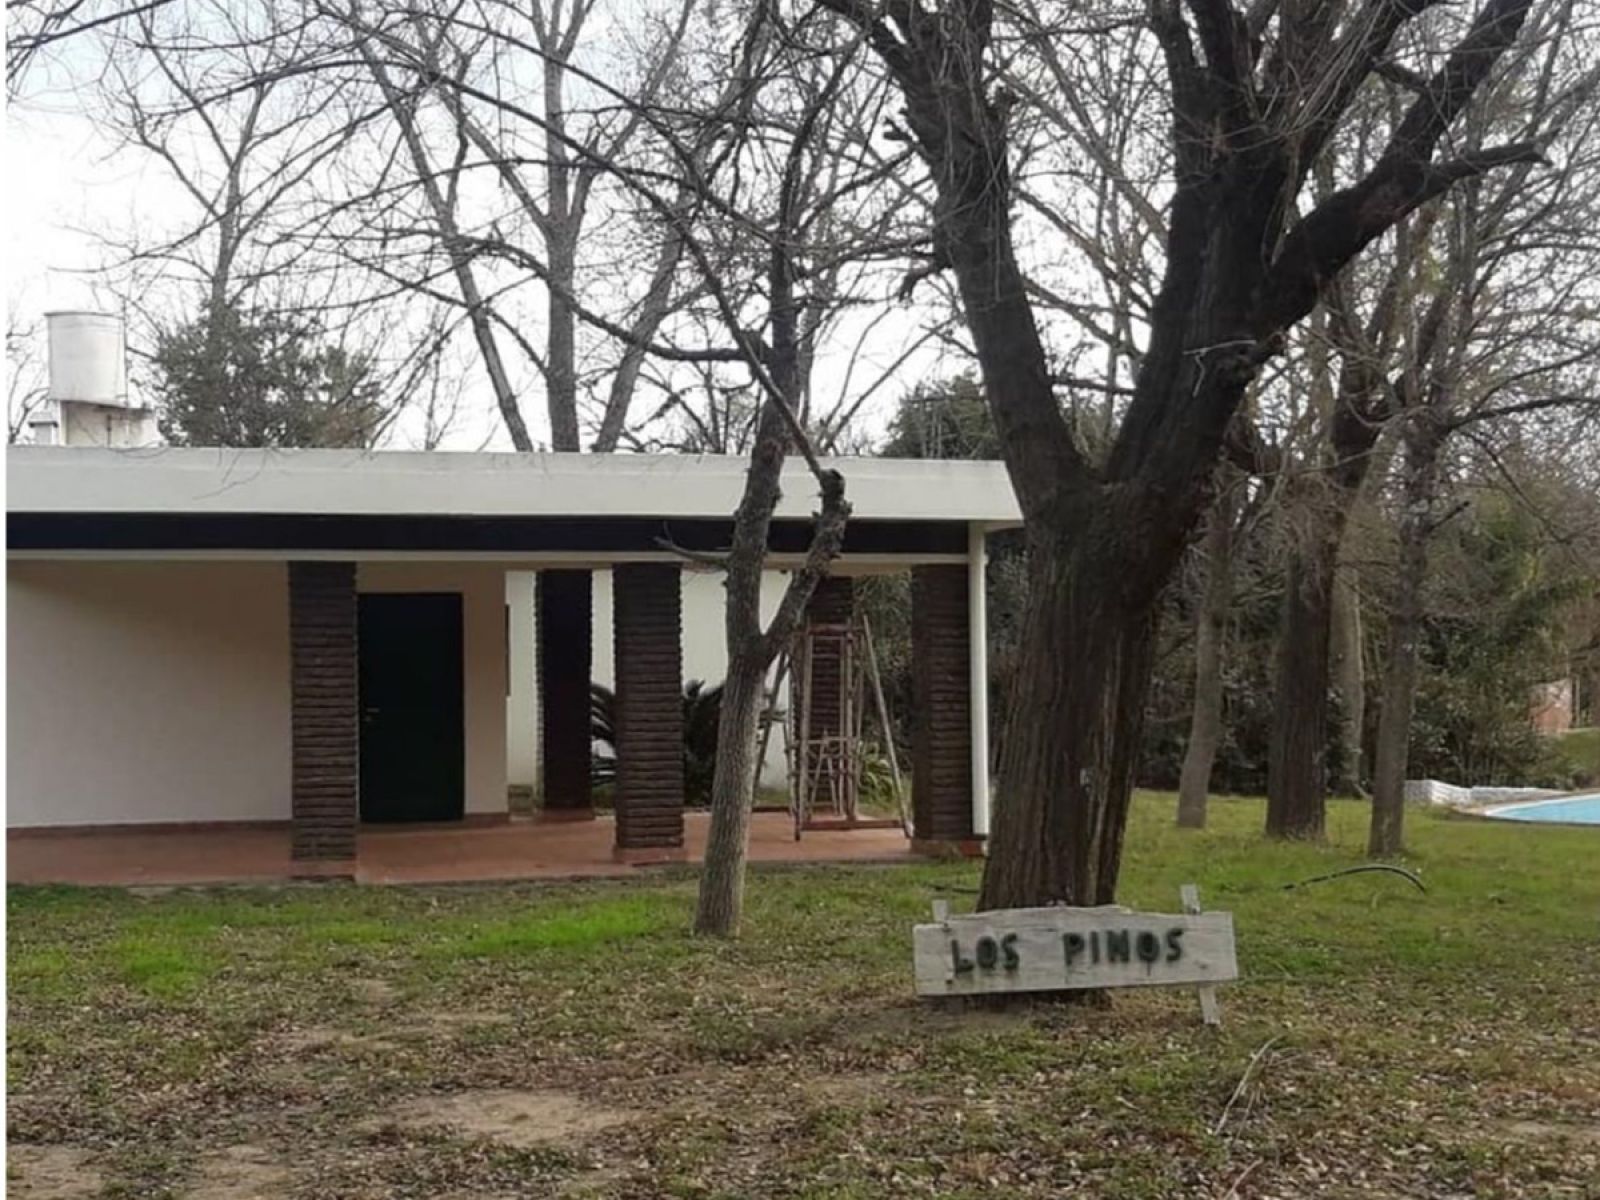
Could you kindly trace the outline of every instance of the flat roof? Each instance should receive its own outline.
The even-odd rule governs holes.
[[[7,451],[8,513],[449,517],[622,518],[728,520],[739,501],[749,460],[739,456],[547,453],[485,453],[259,449],[153,448],[132,450],[77,447],[11,446]],[[1020,524],[1020,510],[1001,462],[834,457],[824,461],[843,474],[855,521],[979,523],[993,529]],[[817,489],[802,461],[787,461],[777,519],[808,519],[818,506]]]

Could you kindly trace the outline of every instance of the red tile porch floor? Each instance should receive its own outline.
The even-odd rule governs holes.
[[[118,830],[10,834],[7,844],[7,881],[22,884],[140,885],[273,882],[293,876],[288,828]],[[361,828],[355,877],[361,883],[404,884],[633,876],[640,868],[613,861],[614,824],[608,816],[589,821],[543,823],[523,818],[496,825]],[[751,822],[750,861],[795,863],[910,862],[918,859],[898,827],[811,831],[795,842],[791,817],[784,813],[755,813]],[[700,862],[706,839],[708,815],[698,812],[686,814],[686,849],[689,862]]]

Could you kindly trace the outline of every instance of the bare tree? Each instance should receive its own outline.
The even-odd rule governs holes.
[[[514,345],[542,381],[553,449],[581,450],[579,328],[583,321],[582,253],[599,183],[610,177],[607,167],[627,163],[678,64],[692,6],[682,3],[644,53],[638,77],[626,89],[600,87],[584,60],[593,57],[597,5],[581,2],[532,5],[525,13],[492,5],[428,4],[399,13],[350,2],[336,12],[389,111],[423,204],[423,220],[395,228],[392,190],[368,192],[362,209],[401,238],[431,240],[446,258],[508,430],[519,449],[532,448],[502,343]],[[593,442],[594,450],[614,450],[623,429],[643,353],[672,309],[674,277],[682,252],[669,228],[621,351]],[[543,343],[538,347],[500,301],[529,278],[541,285],[544,298]],[[486,217],[482,195],[468,215],[476,177],[491,178],[510,201]],[[536,79],[537,104],[507,106],[496,103],[508,82]],[[498,263],[512,266],[521,278],[503,289],[493,285]],[[380,256],[392,250],[389,238],[364,243]],[[413,285],[430,287],[426,260]]]
[[[41,55],[85,34],[101,31],[168,6],[173,0],[151,0],[105,3],[94,0],[7,0],[5,7],[7,28],[6,49],[6,77],[8,94],[19,90],[29,69]]]
[[[651,138],[651,153],[634,143],[628,155],[590,147],[566,131],[553,135],[580,169],[602,175],[673,231],[685,261],[695,267],[694,310],[679,313],[674,334],[698,327],[721,343],[695,346],[642,336],[638,326],[607,316],[567,289],[538,254],[494,237],[475,240],[473,249],[502,256],[565,294],[578,321],[665,364],[743,372],[759,399],[746,482],[726,554],[692,556],[726,571],[728,668],[723,687],[710,831],[696,929],[711,934],[735,933],[740,915],[749,811],[754,794],[759,707],[769,666],[793,633],[816,582],[839,550],[848,513],[842,477],[819,460],[802,418],[809,365],[832,316],[849,304],[845,275],[848,264],[881,258],[895,244],[897,209],[872,198],[882,170],[841,158],[834,130],[854,111],[846,96],[860,74],[853,55],[813,51],[809,39],[832,36],[839,23],[819,7],[786,24],[766,5],[750,13],[734,52],[736,83],[715,85],[704,109],[662,112],[571,63],[567,69],[628,113]],[[791,451],[800,454],[818,488],[820,503],[810,544],[770,622],[760,623],[760,586],[784,463]],[[550,133],[552,122],[503,93],[486,91],[469,77],[439,70],[430,85]]]
[[[93,89],[97,116],[125,147],[148,157],[188,203],[147,209],[140,225],[129,231],[95,231],[113,257],[105,282],[131,320],[129,339],[136,361],[153,368],[152,348],[203,330],[205,349],[223,376],[231,332],[247,327],[290,329],[328,341],[330,350],[365,362],[364,377],[382,391],[376,406],[387,415],[376,427],[363,424],[364,435],[380,433],[400,411],[413,382],[440,364],[438,338],[425,334],[396,352],[372,353],[385,324],[370,313],[354,277],[283,233],[316,207],[321,181],[381,108],[352,112],[308,78],[277,73],[276,63],[302,57],[316,40],[308,26],[282,26],[256,12],[215,1],[156,11],[138,11],[98,34],[104,65]]]
[[[1266,490],[1258,486],[1251,495],[1249,478],[1230,464],[1223,465],[1215,501],[1206,516],[1198,564],[1203,580],[1195,614],[1194,693],[1189,731],[1180,773],[1176,823],[1183,828],[1205,827],[1210,780],[1223,733],[1224,666],[1228,626],[1231,618],[1238,570],[1236,550],[1258,520],[1265,505]]]
[[[1453,323],[1441,300],[1447,281],[1478,293],[1473,281],[1439,268],[1456,257],[1436,237],[1440,214],[1454,211],[1458,198],[1431,203],[1393,233],[1386,267],[1363,272],[1348,269],[1328,294],[1327,347],[1316,346],[1322,374],[1331,380],[1330,350],[1338,361],[1338,385],[1327,389],[1316,456],[1292,477],[1293,526],[1288,550],[1269,768],[1267,831],[1280,836],[1322,836],[1328,776],[1324,759],[1328,746],[1336,629],[1345,633],[1343,686],[1337,689],[1342,709],[1360,705],[1360,647],[1350,645],[1352,588],[1340,583],[1339,560],[1347,522],[1378,460],[1380,438],[1392,419],[1414,403],[1405,399],[1405,376],[1389,378],[1420,330],[1412,315],[1421,309],[1432,314],[1421,321],[1431,344],[1454,328],[1483,346],[1471,318]],[[1507,56],[1498,79],[1463,125],[1466,144],[1475,151],[1496,131],[1543,144],[1551,140],[1593,87],[1583,75],[1570,2],[1542,8],[1524,42]],[[1416,75],[1391,67],[1365,126],[1356,122],[1349,151],[1361,168],[1377,132],[1402,120],[1404,96],[1420,87]],[[1515,166],[1493,184],[1502,201],[1524,216],[1549,202],[1551,188],[1572,170],[1571,164],[1534,173],[1532,163]],[[1347,766],[1360,763],[1359,729],[1346,712],[1342,739]],[[1420,449],[1415,421],[1402,420],[1403,463]],[[1543,236],[1536,224],[1523,224],[1519,237],[1536,245]],[[1406,675],[1408,656],[1393,647],[1387,660]],[[1490,369],[1493,352],[1465,367],[1471,375]],[[1456,197],[1471,197],[1484,185],[1469,179]],[[1414,546],[1405,552],[1408,572],[1419,570]],[[1513,304],[1527,307],[1533,293],[1521,290]],[[1400,603],[1401,626],[1408,624],[1407,603]],[[1431,44],[1427,29],[1418,32],[1420,46]],[[1382,751],[1391,770],[1393,745]],[[1534,345],[1520,339],[1524,359]]]
[[[1162,0],[1149,8],[1149,28],[1162,52],[1171,107],[1172,196],[1163,273],[1130,398],[1105,456],[1095,462],[1058,404],[1033,302],[1013,242],[1010,130],[1016,97],[995,88],[989,66],[998,22],[1017,19],[980,0],[930,12],[913,0],[878,9],[854,0],[826,0],[863,31],[904,97],[906,124],[932,179],[936,260],[953,271],[1027,530],[1031,592],[1022,635],[1031,651],[1018,674],[1000,777],[1006,796],[996,815],[980,904],[1106,903],[1114,896],[1152,654],[1156,605],[1201,511],[1226,433],[1250,382],[1342,267],[1397,222],[1462,179],[1540,155],[1533,142],[1505,144],[1438,160],[1434,152],[1522,28],[1531,0],[1489,0],[1444,62],[1429,75],[1371,171],[1294,220],[1292,203],[1362,85],[1386,62],[1396,35],[1422,10],[1417,5],[1371,0],[1344,11],[1286,3],[1243,12],[1227,0]],[[1042,29],[1045,41],[1074,37]]]
[[[1507,385],[1520,390],[1564,379],[1590,355],[1582,354],[1583,272],[1570,269],[1574,253],[1593,253],[1581,218],[1574,224],[1574,178],[1586,175],[1588,156],[1571,152],[1583,143],[1592,115],[1567,128],[1586,109],[1596,81],[1569,3],[1542,8],[1525,40],[1510,52],[1457,134],[1465,157],[1477,156],[1495,135],[1557,148],[1557,164],[1514,163],[1493,179],[1474,177],[1395,228],[1385,263],[1346,270],[1326,295],[1325,338],[1314,339],[1315,377],[1327,380],[1315,453],[1290,479],[1291,519],[1270,746],[1267,831],[1282,836],[1320,836],[1323,830],[1330,695],[1340,696],[1346,768],[1360,764],[1360,723],[1351,719],[1362,698],[1361,654],[1349,579],[1340,580],[1342,548],[1349,519],[1370,478],[1383,479],[1391,456],[1399,466],[1399,560],[1388,629],[1384,713],[1377,750],[1377,813],[1398,808],[1423,606],[1427,537],[1446,514],[1444,437],[1457,428],[1518,413],[1484,399]],[[1418,74],[1391,64],[1366,128],[1357,123],[1350,152],[1364,170],[1368,144],[1404,122],[1405,96],[1424,87]],[[1480,277],[1475,266],[1481,246],[1492,245],[1493,266]],[[1508,288],[1508,271],[1531,253],[1530,269]],[[1415,40],[1421,48],[1438,42],[1440,31],[1421,29]],[[1396,430],[1397,457],[1380,439]],[[1477,199],[1487,191],[1494,199],[1481,209]],[[1340,659],[1344,678],[1331,688]],[[1559,397],[1528,401],[1537,409]]]
[[[275,49],[276,29],[243,19],[227,4],[210,2],[162,12],[139,12],[111,29],[104,37],[105,70],[96,84],[105,120],[124,143],[153,158],[193,205],[193,219],[172,220],[156,235],[140,229],[124,244],[104,235],[125,261],[126,297],[159,324],[166,316],[138,302],[159,278],[199,289],[202,307],[216,313],[275,303],[293,253],[271,244],[270,226],[341,150],[349,135],[348,126],[315,127],[310,119],[317,100],[294,80],[266,78],[266,63],[273,54],[293,54],[305,31],[283,35],[291,45]],[[212,82],[220,72],[252,81],[239,91],[219,96]]]
[[[764,90],[780,99],[767,105],[763,153],[782,157],[769,219],[762,222],[758,243],[765,257],[765,341],[745,340],[762,397],[743,497],[734,517],[732,544],[726,562],[728,668],[723,691],[708,840],[695,921],[698,933],[725,936],[736,933],[741,918],[749,819],[758,769],[759,720],[767,675],[780,650],[789,643],[817,583],[840,550],[849,513],[843,476],[822,464],[800,419],[817,337],[840,298],[836,291],[844,262],[873,255],[893,215],[880,212],[867,229],[853,228],[839,215],[881,176],[875,168],[841,173],[833,125],[845,125],[859,36],[850,41],[831,66],[806,61],[807,41],[835,25],[820,7],[804,12],[792,26],[781,26],[776,11],[759,6],[752,16],[752,42],[766,28],[779,58],[767,71]],[[799,453],[818,484],[821,503],[810,548],[789,582],[772,620],[761,625],[760,594],[771,522],[779,500],[782,466],[791,447]]]
[[[1399,852],[1403,843],[1404,783],[1420,659],[1419,639],[1425,614],[1430,540],[1465,504],[1453,498],[1451,440],[1462,437],[1492,456],[1496,429],[1552,409],[1600,413],[1600,334],[1593,281],[1600,262],[1600,242],[1595,241],[1597,160],[1592,147],[1597,116],[1591,103],[1600,75],[1593,67],[1574,82],[1546,60],[1532,80],[1531,125],[1560,155],[1556,166],[1535,178],[1525,167],[1493,182],[1473,179],[1449,199],[1441,218],[1433,286],[1402,345],[1394,382],[1402,451],[1397,470],[1397,558],[1390,602],[1375,761],[1369,854],[1381,857]],[[1570,8],[1551,24],[1545,44],[1558,48]],[[1482,138],[1487,119],[1468,124],[1468,145]]]
[[[1416,246],[1424,244],[1434,216],[1430,210],[1397,228],[1391,260],[1364,328],[1353,318],[1349,281],[1336,281],[1328,293],[1328,316],[1313,333],[1308,350],[1317,425],[1309,456],[1291,473],[1286,500],[1288,529],[1269,750],[1266,831],[1272,836],[1318,838],[1324,835],[1329,706],[1340,551],[1349,517],[1367,479],[1377,443],[1392,413],[1382,367],[1392,352],[1400,309],[1411,304],[1420,262]],[[1338,350],[1337,376],[1332,349]]]

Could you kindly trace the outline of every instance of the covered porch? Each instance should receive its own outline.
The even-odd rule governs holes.
[[[717,643],[722,625],[721,587],[704,563],[726,546],[746,464],[732,458],[174,450],[150,456],[94,449],[11,450],[8,644],[12,654],[10,858],[13,879],[169,882],[296,876],[415,882],[608,874],[699,857],[705,820],[686,806],[683,739],[686,642]],[[999,464],[841,460],[856,515],[810,620],[835,623],[855,577],[896,570],[911,575],[914,747],[909,766],[913,839],[897,828],[812,829],[798,842],[786,813],[757,817],[754,860],[856,861],[927,852],[980,853],[989,817],[984,536],[1016,521],[1013,496]],[[608,816],[596,816],[589,692],[601,656],[614,683],[615,772]],[[810,480],[797,472],[773,521],[768,568],[778,577],[798,564],[810,536]],[[538,814],[513,817],[508,797],[518,759],[532,760]],[[609,630],[595,625],[597,581],[602,582]],[[808,699],[801,707],[813,727],[831,718]],[[532,581],[522,610],[513,605],[516,577]],[[525,674],[536,703],[519,704],[517,680]]]

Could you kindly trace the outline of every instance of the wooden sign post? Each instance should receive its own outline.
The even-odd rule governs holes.
[[[1198,986],[1205,1023],[1221,1023],[1215,985],[1238,978],[1231,913],[1199,911],[1198,890],[1191,884],[1182,888],[1183,914],[1142,913],[1118,906],[1083,908],[1055,907],[997,910],[952,917],[943,901],[934,903],[934,922],[913,928],[916,987],[920,996],[962,996],[1034,991],[1152,986]]]

